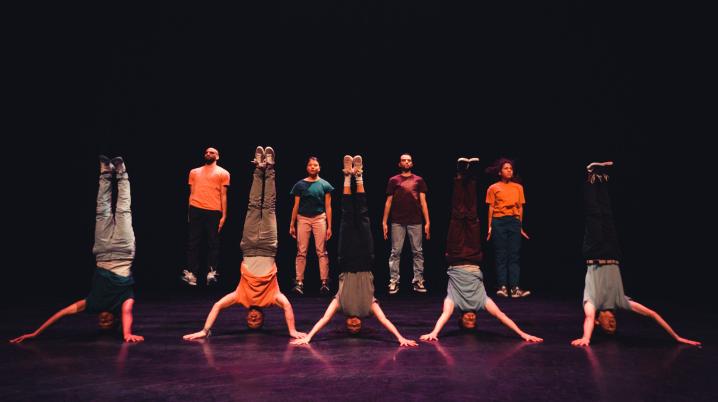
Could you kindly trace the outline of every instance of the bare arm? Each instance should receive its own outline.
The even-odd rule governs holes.
[[[387,240],[388,238],[388,218],[390,213],[393,197],[392,195],[388,195],[386,199],[383,216],[382,222],[384,239]]]
[[[291,343],[296,345],[303,344],[308,344],[316,333],[317,333],[330,321],[337,311],[339,307],[338,299],[333,298],[324,315],[315,325],[307,336],[299,339],[292,340]]]
[[[300,196],[295,196],[295,200],[292,211],[291,216],[290,225],[290,229],[289,231],[291,236],[296,239],[296,224],[300,200]]]
[[[26,339],[30,339],[37,336],[60,319],[67,315],[72,315],[84,311],[86,307],[86,303],[84,299],[72,304],[60,310],[53,315],[41,325],[38,329],[31,333],[23,335],[14,339],[10,340],[10,343],[20,343]]]
[[[227,212],[227,186],[222,186],[221,194],[221,198],[222,216],[219,223],[218,232],[221,231],[222,227],[223,227],[226,220]]]
[[[205,321],[204,328],[200,331],[195,333],[184,335],[182,339],[189,340],[193,340],[207,337],[220,311],[229,307],[236,303],[236,292],[231,292],[215,303],[212,308]]]
[[[663,318],[656,312],[634,301],[630,301],[631,310],[639,314],[652,318],[678,342],[688,344],[694,346],[701,346],[701,342],[686,339],[679,336]]]
[[[590,341],[595,324],[595,316],[596,310],[594,305],[590,302],[585,302],[584,307],[585,317],[583,327],[583,334],[582,338],[575,339],[570,343],[574,346],[588,346],[590,343]]]
[[[493,206],[489,203],[488,210],[488,216],[487,220],[488,224],[487,233],[487,241],[491,239],[492,226]]]
[[[284,294],[279,293],[275,300],[276,304],[281,307],[284,311],[285,319],[289,332],[290,336],[294,338],[302,338],[306,336],[306,333],[298,332],[295,327],[295,319],[292,308],[291,304]]]
[[[132,311],[134,303],[134,299],[128,299],[123,302],[122,307],[122,313],[123,335],[125,342],[139,342],[144,341],[144,337],[137,335],[132,334],[132,328],[133,318]]]
[[[425,193],[419,193],[420,198],[420,202],[425,223],[424,224],[424,229],[425,235],[427,240],[430,239],[430,222],[427,202]]]
[[[434,341],[438,340],[438,335],[441,330],[451,316],[453,312],[454,308],[454,303],[447,296],[444,300],[442,313],[436,323],[434,328],[432,332],[421,336],[419,340],[428,341]]]
[[[530,342],[541,342],[544,340],[542,339],[526,333],[519,328],[506,314],[501,311],[495,303],[491,299],[487,299],[485,306],[487,312],[498,319],[500,322],[512,330],[520,336],[523,340]]]
[[[418,346],[416,341],[407,339],[402,336],[397,329],[388,319],[384,314],[378,303],[374,302],[372,305],[372,311],[376,317],[379,322],[389,330],[397,339],[401,346]]]
[[[325,208],[327,220],[326,240],[329,240],[332,236],[332,214],[331,197],[331,193],[326,193],[325,196]]]

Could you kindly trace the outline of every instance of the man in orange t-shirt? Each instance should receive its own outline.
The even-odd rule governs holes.
[[[206,149],[204,155],[206,165],[190,170],[188,182],[190,188],[188,218],[189,230],[187,252],[187,261],[188,267],[183,272],[182,279],[190,285],[196,286],[199,267],[199,247],[203,237],[207,238],[208,249],[207,258],[208,272],[206,278],[207,286],[217,281],[218,274],[216,270],[219,260],[219,234],[226,221],[227,207],[227,188],[230,184],[230,175],[228,171],[218,166],[219,152],[211,147]]]

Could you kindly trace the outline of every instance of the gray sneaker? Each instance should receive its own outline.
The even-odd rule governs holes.
[[[263,168],[266,166],[265,159],[265,150],[262,146],[257,146],[255,150],[255,155],[254,160],[250,161],[258,167]]]
[[[108,174],[112,174],[114,170],[114,168],[110,160],[107,156],[103,155],[99,155],[100,167],[100,174],[103,175]]]
[[[416,292],[421,293],[425,293],[428,291],[427,290],[424,285],[424,280],[421,280],[413,282],[413,290]]]
[[[264,149],[264,160],[266,164],[267,167],[273,167],[275,163],[276,158],[274,149],[272,147],[268,146]]]
[[[388,287],[389,294],[394,294],[398,293],[399,289],[398,282],[396,281],[390,280]]]

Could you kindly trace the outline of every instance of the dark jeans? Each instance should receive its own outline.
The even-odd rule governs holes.
[[[608,190],[608,183],[597,181],[592,184],[588,182],[584,183],[584,200],[586,221],[584,238],[582,250],[585,259],[620,259],[620,248],[617,233],[614,222]]]
[[[477,192],[475,178],[455,178],[452,199],[452,206],[447,238],[446,255],[447,262],[450,266],[463,265],[479,265],[483,258],[480,234],[480,223],[477,214]]]
[[[203,237],[206,236],[208,248],[207,263],[209,267],[217,268],[219,259],[219,249],[220,245],[218,229],[222,213],[218,211],[207,210],[189,206],[189,229],[187,253],[188,270],[197,275],[199,270],[199,247]]]
[[[374,249],[366,197],[365,193],[358,193],[353,195],[343,195],[342,200],[342,216],[341,220],[338,244],[338,260],[340,268],[342,272],[348,272],[371,271],[374,260]]]
[[[498,286],[504,286],[515,287],[519,285],[520,269],[519,261],[521,242],[521,222],[517,217],[509,216],[504,217],[492,218],[492,231],[491,238],[494,244]]]

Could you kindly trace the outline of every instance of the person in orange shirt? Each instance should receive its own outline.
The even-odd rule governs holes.
[[[230,184],[230,173],[216,164],[219,159],[219,153],[217,149],[211,147],[206,149],[204,155],[206,165],[190,170],[188,182],[190,189],[188,212],[189,236],[188,234],[187,261],[188,267],[183,272],[182,279],[189,285],[196,286],[199,269],[199,247],[203,237],[207,238],[208,249],[207,258],[208,271],[205,282],[209,285],[217,281],[218,274],[216,270],[219,260],[219,234],[226,221],[227,211],[227,188]]]
[[[226,295],[214,304],[207,318],[203,329],[195,333],[185,335],[182,339],[189,340],[201,339],[210,335],[210,331],[220,311],[239,303],[248,309],[247,324],[252,330],[262,327],[264,314],[261,309],[274,305],[283,308],[289,335],[294,338],[303,338],[306,334],[296,331],[293,310],[289,301],[279,289],[275,259],[278,244],[275,208],[276,202],[275,169],[275,152],[273,148],[257,146],[255,153],[253,178],[249,196],[249,202],[240,245],[243,255],[241,266],[241,278],[236,290]]]
[[[523,187],[514,175],[514,163],[511,159],[501,158],[485,171],[491,176],[498,177],[498,181],[487,189],[486,200],[488,207],[488,231],[487,240],[493,240],[499,289],[496,294],[503,297],[509,297],[509,286],[511,297],[516,298],[528,296],[530,291],[522,290],[519,286],[520,267],[519,261],[521,242],[521,236],[530,239],[522,227],[525,200]]]

